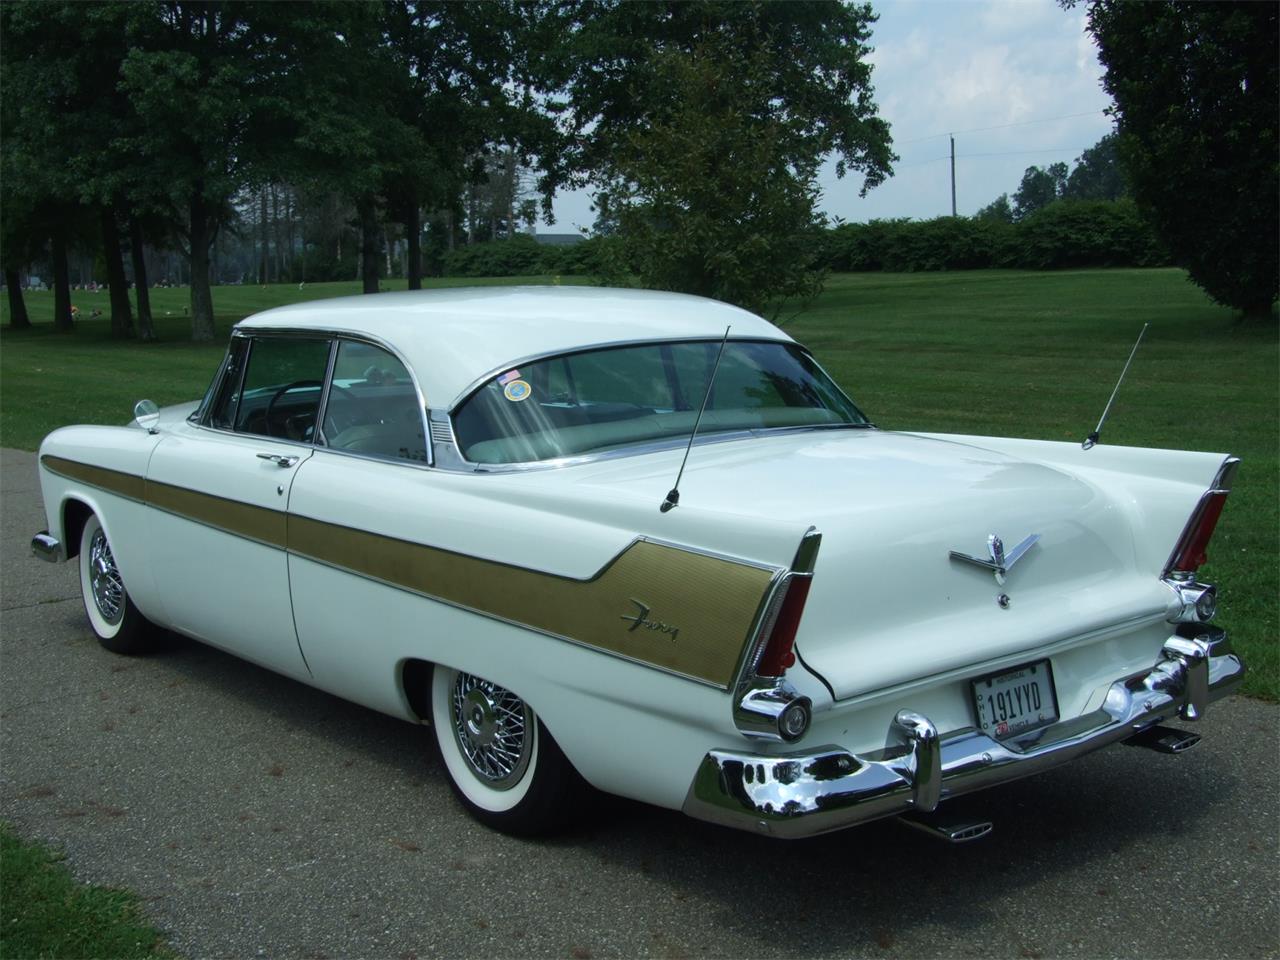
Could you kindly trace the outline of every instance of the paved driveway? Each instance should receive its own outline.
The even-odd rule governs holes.
[[[1277,853],[1280,709],[1238,697],[1211,708],[1200,747],[1178,758],[1118,746],[1061,769],[961,801],[997,826],[986,841],[951,848],[888,821],[809,841],[786,843],[735,833],[640,805],[610,800],[572,836],[541,844],[507,838],[477,826],[456,807],[423,730],[354,706],[197,644],[178,640],[163,654],[132,660],[101,651],[84,623],[74,571],[31,559],[26,543],[43,524],[31,453],[0,452],[0,814],[22,834],[62,845],[76,874],[86,880],[134,888],[180,952],[198,957],[826,957],[1272,957],[1280,955],[1280,860]]]

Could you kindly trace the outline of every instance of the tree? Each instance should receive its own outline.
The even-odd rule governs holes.
[[[1199,2],[1129,3],[1122,0],[1092,0],[1087,4],[1089,32],[1096,38],[1105,71],[1103,85],[1114,100],[1120,151],[1135,197],[1175,259],[1213,299],[1255,317],[1269,315],[1280,288],[1280,162],[1277,134],[1277,104],[1280,100],[1280,59],[1275,55],[1280,26],[1280,4],[1244,2]]]
[[[214,3],[201,0],[173,0],[163,4],[129,4],[128,53],[121,66],[121,91],[145,123],[134,129],[128,143],[137,157],[144,158],[153,181],[166,184],[171,194],[176,233],[190,262],[192,339],[211,340],[214,336],[210,253],[220,228],[234,216],[232,200],[246,182],[265,180],[291,164],[302,119],[313,106],[305,95],[289,97],[290,91],[301,93],[302,79],[319,73],[311,52],[333,33],[338,10],[327,5]]]
[[[1075,200],[1117,200],[1130,194],[1118,153],[1119,137],[1113,132],[1102,137],[1099,142],[1082,153],[1068,177],[1063,198]]]
[[[974,215],[975,219],[1008,223],[1014,222],[1014,211],[1007,193],[1003,193],[987,206],[981,209]]]
[[[1015,221],[1020,221],[1057,200],[1063,198],[1068,180],[1068,166],[1060,162],[1052,164],[1047,168],[1035,166],[1027,168],[1013,199],[1013,213]]]
[[[873,14],[869,5],[830,2],[776,3],[670,0],[656,3],[594,2],[572,8],[575,22],[563,32],[570,39],[571,124],[577,139],[568,157],[581,178],[597,186],[596,205],[605,222],[617,221],[625,269],[634,270],[645,285],[707,295],[757,309],[778,298],[815,292],[821,276],[816,263],[816,239],[823,222],[816,212],[818,168],[833,153],[838,176],[852,169],[864,175],[863,194],[889,176],[893,161],[888,126],[876,113],[867,54]]]

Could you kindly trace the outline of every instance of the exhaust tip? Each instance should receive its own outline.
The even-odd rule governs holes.
[[[950,822],[930,817],[905,816],[897,818],[899,823],[922,832],[936,839],[953,844],[965,843],[985,837],[993,831],[993,823],[985,821]]]
[[[1142,747],[1166,754],[1177,754],[1189,749],[1201,741],[1201,735],[1178,729],[1154,724],[1124,741],[1125,745]]]

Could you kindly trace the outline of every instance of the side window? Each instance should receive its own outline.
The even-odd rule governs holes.
[[[209,404],[207,421],[210,426],[227,430],[232,429],[239,400],[241,383],[249,347],[249,339],[234,337],[229,345],[227,362],[219,383],[215,385],[216,392]]]
[[[354,341],[341,341],[335,363],[332,385],[326,402],[322,432],[323,442],[332,449],[392,460],[427,461],[423,414],[413,382],[404,364],[386,350],[370,344]]]
[[[313,440],[330,348],[330,341],[296,338],[255,338],[234,354],[221,390],[210,414],[211,425],[240,432],[306,442]]]

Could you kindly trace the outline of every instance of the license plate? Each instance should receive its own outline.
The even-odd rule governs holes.
[[[986,733],[996,739],[1004,739],[1054,722],[1059,719],[1050,661],[1041,660],[1001,673],[991,675],[972,681],[972,687],[979,727]]]

